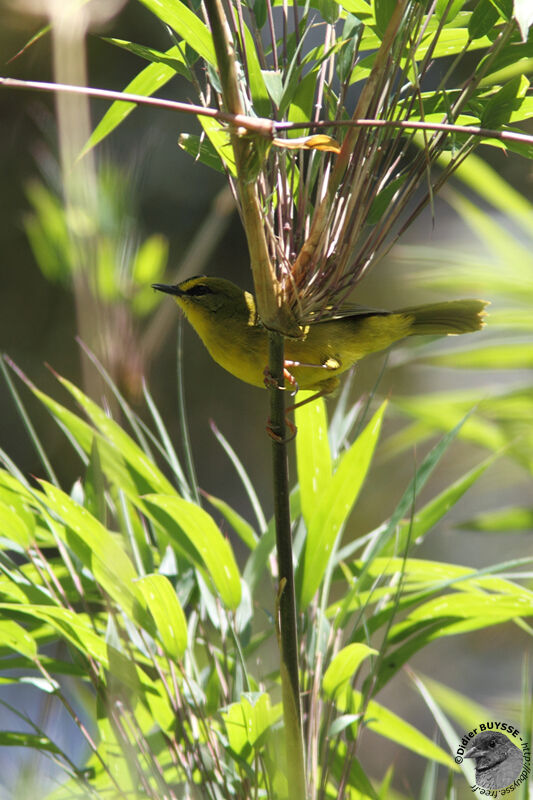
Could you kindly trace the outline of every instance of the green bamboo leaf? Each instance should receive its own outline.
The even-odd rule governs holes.
[[[430,275],[437,287],[444,287],[444,279],[448,290],[452,278],[455,291],[465,290],[469,286],[471,291],[481,284],[490,292],[523,301],[525,292],[528,297],[533,297],[533,281],[528,274],[531,252],[530,248],[520,242],[516,236],[496,221],[494,215],[490,215],[481,210],[478,205],[455,192],[450,192],[449,201],[454,208],[484,243],[485,247],[494,254],[493,268],[487,266],[486,260],[478,261],[470,258],[461,271],[455,269],[451,275],[448,260],[444,270],[437,275],[433,268]],[[493,188],[489,191],[487,187],[492,180],[491,173],[486,170],[482,171],[476,169],[469,176],[468,184],[474,188],[479,178],[479,189],[482,196],[494,204],[503,212],[507,213],[507,207],[512,212],[514,221],[521,222],[530,237],[530,227],[527,222],[533,206],[515,192],[505,191],[501,181],[495,180]],[[501,203],[495,202],[495,198],[501,189]],[[502,264],[505,270],[502,275]]]
[[[493,716],[491,710],[474,701],[469,697],[427,676],[418,674],[419,676],[440,706],[457,722],[462,730],[470,730],[472,720],[478,720],[489,719]]]
[[[402,411],[429,426],[435,431],[449,430],[452,426],[456,426],[463,418],[465,410],[461,397],[454,398],[448,393],[431,393],[421,397],[395,397],[394,404]],[[494,451],[500,451],[507,445],[507,438],[497,425],[478,416],[470,416],[465,422],[461,430],[461,437],[467,440],[473,441]]]
[[[468,30],[470,38],[475,40],[485,36],[492,31],[499,17],[498,11],[490,0],[480,0],[475,5],[468,26]]]
[[[361,560],[350,565],[351,572],[356,577],[363,573],[369,574],[374,581],[389,573],[396,576],[404,575],[404,590],[399,599],[394,597],[368,620],[362,633],[354,635],[356,642],[371,634],[390,622],[390,614],[393,606],[396,614],[418,605],[423,601],[451,587],[455,589],[460,584],[472,591],[498,593],[502,595],[521,596],[522,587],[493,574],[507,571],[519,567],[529,566],[533,559],[522,559],[501,563],[482,570],[474,570],[467,567],[444,563],[402,558],[392,559],[387,557],[383,559],[374,559],[370,565]],[[380,588],[374,588],[369,592],[359,592],[356,596],[351,594],[343,600],[333,603],[327,611],[328,618],[339,618],[341,612],[353,612],[369,601],[374,603],[379,601],[388,593],[390,598],[390,585]],[[404,663],[399,660],[397,650],[389,660],[395,672]],[[451,618],[447,620],[439,620],[436,626],[450,624],[455,620]],[[417,627],[424,628],[432,624],[424,622]],[[379,685],[374,691],[379,691]]]
[[[66,493],[49,483],[41,480],[45,495],[43,501],[47,508],[65,524],[65,529],[58,526],[54,529],[73,550],[82,563],[93,575],[102,588],[130,618],[149,631],[154,628],[140,601],[142,597],[135,587],[136,571],[130,559],[118,542],[108,530],[84,508],[71,499]]]
[[[435,56],[439,58],[459,54],[468,46],[468,51],[484,50],[491,46],[492,42],[488,35],[481,35],[470,40],[466,28],[453,27],[444,29],[440,35],[434,50]],[[420,62],[421,56],[425,56],[433,40],[433,34],[426,36],[420,48],[417,48],[416,55],[416,60]]]
[[[320,13],[324,21],[332,25],[335,25],[339,17],[339,7],[336,0],[314,0],[314,5]]]
[[[20,498],[14,497],[13,499],[9,498],[9,504],[0,501],[0,526],[1,536],[9,539],[23,548],[28,548],[33,539],[35,528],[35,522],[30,512],[21,503]]]
[[[269,96],[275,104],[279,107],[283,96],[283,77],[280,71],[272,70],[263,70],[262,72],[263,80],[268,92]]]
[[[428,689],[415,673],[409,672],[411,679],[430,710],[447,744],[449,750],[452,752],[457,748],[457,733]],[[464,775],[470,786],[474,785],[475,777],[475,771],[474,766],[469,759],[461,759],[460,767]],[[434,784],[432,792],[429,786],[427,792],[422,800],[431,800],[435,797],[436,783],[436,775],[434,775]],[[448,780],[448,786],[451,787],[451,780]]]
[[[504,344],[487,345],[436,355],[422,359],[427,363],[440,366],[473,369],[529,369],[533,367],[533,345],[528,342],[509,342]]]
[[[12,746],[20,748],[25,748],[26,750],[33,749],[37,751],[52,753],[59,755],[63,755],[63,751],[49,739],[45,735],[33,734],[27,732],[7,731],[0,731],[0,746]]]
[[[173,67],[160,63],[152,63],[146,67],[125,87],[124,92],[145,96],[151,96],[177,74]],[[136,107],[136,103],[124,101],[115,101],[104,115],[92,133],[81,154],[84,155],[104,139],[123,122]],[[165,52],[166,56],[177,58],[181,55],[178,48],[174,46]]]
[[[407,637],[423,623],[441,620],[447,623],[433,631],[429,639],[433,640],[443,637],[487,627],[509,621],[515,618],[527,618],[533,614],[533,593],[522,589],[513,595],[466,592],[459,592],[432,599],[412,611],[405,620],[393,627],[390,632],[390,641]]]
[[[298,434],[296,438],[296,452],[302,514],[308,529],[315,509],[319,500],[327,489],[332,477],[331,455],[328,438],[328,427],[325,403],[322,397],[295,410],[295,422],[298,429]],[[312,396],[312,392],[303,392],[303,399]]]
[[[529,160],[533,159],[533,145],[527,142],[520,142],[507,140],[505,142],[499,139],[484,138],[478,140],[478,144],[483,144],[500,149],[500,150],[513,152]],[[515,127],[507,125],[503,126],[503,130],[516,133],[523,134],[522,130],[515,126]]]
[[[205,493],[206,498],[225,518],[231,525],[235,531],[250,550],[254,550],[260,539],[251,525],[226,502],[212,495]]]
[[[158,507],[171,517],[173,521],[177,523],[198,553],[208,573],[225,604],[232,609],[236,609],[240,602],[241,596],[240,576],[230,544],[222,535],[210,515],[198,506],[176,496],[152,495],[145,496],[144,500]]]
[[[253,11],[257,27],[260,31],[266,23],[267,19],[267,15],[266,0],[254,0],[253,5]]]
[[[106,513],[105,480],[102,468],[97,438],[93,437],[92,447],[88,466],[83,483],[83,506],[98,520],[105,525],[106,523]]]
[[[347,13],[342,32],[342,45],[336,61],[336,71],[341,84],[348,79],[350,71],[353,65],[356,52],[360,37],[363,31],[363,23],[358,17]]]
[[[166,576],[158,574],[151,574],[138,579],[137,583],[144,597],[147,606],[153,618],[166,655],[171,661],[179,661],[184,655],[187,645],[187,622],[174,588]]]
[[[519,224],[525,225],[529,234],[530,230],[528,221],[532,206],[528,199],[504,180],[498,172],[474,153],[469,155],[456,169],[455,174],[461,181],[473,189],[486,200],[506,214],[510,214]],[[476,219],[487,215],[472,203],[468,203],[467,210],[476,213]],[[448,152],[443,156],[446,167],[453,156]],[[451,197],[453,203],[457,195],[454,191]],[[491,214],[490,222],[494,225],[494,219]],[[523,257],[528,258],[525,252]],[[438,162],[443,163],[440,158]],[[484,271],[487,271],[484,264]],[[506,232],[502,228],[502,233]]]
[[[337,0],[340,6],[350,13],[358,16],[368,24],[375,24],[375,17],[373,8],[371,3],[367,2],[367,0]]]
[[[533,99],[530,95],[524,97],[519,97],[516,101],[510,114],[509,121],[510,123],[514,123],[533,118]],[[529,82],[523,79],[523,85],[527,86],[528,91],[530,87]],[[531,67],[531,71],[533,71],[533,61]]]
[[[93,625],[86,615],[53,605],[40,605],[36,603],[27,604],[21,603],[14,604],[0,603],[0,610],[6,614],[16,612],[17,615],[23,615],[33,620],[38,620],[48,624],[68,641],[85,656],[91,656],[104,666],[108,668],[108,652],[105,637],[95,633]]]
[[[127,464],[131,470],[144,485],[144,489],[138,489],[146,492],[151,491],[163,494],[171,494],[175,491],[173,487],[153,461],[130,436],[95,403],[91,400],[77,387],[65,378],[58,375],[58,379],[62,384],[73,396],[100,432]]]
[[[402,668],[406,663],[410,662],[414,655],[428,646],[432,640],[434,632],[444,629],[446,625],[451,624],[449,620],[438,620],[422,624],[416,629],[412,629],[410,637],[406,643],[396,648],[389,648],[380,666],[378,673],[375,677],[372,691],[373,697],[383,689]],[[390,609],[388,615],[390,620]]]
[[[37,646],[35,641],[31,634],[22,626],[13,620],[0,619],[0,641],[2,648],[8,648],[17,652],[33,660],[37,653]]]
[[[299,578],[301,582],[300,597],[300,607],[305,607],[310,603],[321,582],[337,538],[356,500],[368,471],[377,442],[386,405],[385,402],[376,413],[373,418],[351,447],[342,457],[339,465],[328,486],[318,501],[315,511],[310,521]]]
[[[428,586],[434,591],[440,591],[447,586],[455,586],[460,583],[465,589],[496,593],[524,598],[522,587],[506,579],[488,574],[484,574],[478,570],[461,565],[411,558],[405,559],[400,557],[396,558],[375,558],[366,571],[374,578],[381,576],[403,574],[406,587],[411,591],[425,591]],[[361,567],[363,562],[357,562]]]
[[[491,128],[498,128],[510,120],[513,113],[518,113],[521,104],[521,100],[529,88],[529,81],[523,76],[517,76],[509,81],[491,97],[484,107],[481,117],[481,123],[482,127]]]
[[[456,524],[456,527],[465,530],[494,533],[492,532],[503,533],[507,532],[518,533],[530,533],[533,528],[533,508],[517,507],[513,507],[494,511],[482,513],[466,521]]]
[[[512,19],[513,13],[514,0],[490,0],[493,4],[498,10],[501,16],[505,21],[509,21]]]
[[[401,188],[407,178],[407,174],[404,174],[392,181],[377,194],[371,206],[368,216],[368,224],[376,224],[381,218],[393,200],[394,196]]]
[[[380,39],[383,39],[389,22],[396,8],[397,4],[396,0],[375,0],[374,4],[376,20],[376,28]]]
[[[210,139],[187,133],[182,133],[179,137],[178,142],[179,146],[196,160],[210,168],[223,173],[224,171],[224,165],[222,160]]]
[[[19,676],[0,679],[0,683],[4,685],[11,684],[25,685],[34,687],[40,691],[48,694],[52,694],[56,692],[60,689],[60,684],[54,680],[50,680],[37,676],[27,675],[25,676]],[[43,664],[43,660],[40,658],[38,663]]]
[[[337,695],[352,679],[355,673],[363,661],[372,654],[378,654],[378,651],[362,643],[353,643],[346,646],[337,653],[329,665],[324,675],[322,685],[324,693],[333,701]]]
[[[312,118],[312,113],[317,81],[317,69],[310,72],[298,81],[291,98],[288,113],[288,120],[295,123],[304,122]],[[288,131],[288,138],[292,137],[296,138],[302,134],[301,130]]]
[[[179,47],[175,46],[166,52],[159,51],[153,48],[119,39],[103,37],[103,40],[128,51],[148,61],[158,64],[163,64],[171,68],[173,71],[182,75],[190,80],[190,71],[182,52]]]
[[[494,457],[490,457],[442,491],[438,496],[426,504],[420,511],[416,512],[413,518],[404,522],[400,527],[394,543],[390,542],[382,551],[382,555],[388,554],[392,555],[396,552],[403,552],[408,540],[418,541],[441,520],[466,492],[484,473],[487,468],[494,463]]]
[[[246,693],[240,702],[231,704],[222,714],[231,748],[237,753],[244,756],[249,752],[250,747],[258,748],[261,744],[267,731],[281,718],[281,704],[271,705],[270,696],[265,693]]]
[[[217,63],[211,35],[206,25],[201,21],[200,17],[179,0],[140,0],[150,11],[164,23],[169,26],[196,52],[211,66],[216,67]]]
[[[446,13],[446,24],[451,23],[462,9],[466,2],[466,0],[454,0],[450,6],[449,0],[437,0],[435,8],[435,13],[438,19],[442,19],[444,13]]]
[[[60,426],[66,433],[75,448],[88,464],[87,456],[91,453],[94,439],[98,439],[98,450],[102,466],[102,470],[107,480],[119,487],[130,497],[138,497],[139,492],[144,492],[148,489],[146,482],[140,480],[140,476],[135,471],[129,469],[121,454],[120,449],[115,447],[94,431],[92,427],[78,416],[44,393],[34,387],[30,386],[34,393],[48,409]]]
[[[237,20],[237,12],[235,9],[235,14],[237,21],[238,29],[244,28],[245,47],[246,59],[250,91],[255,112],[258,116],[266,117],[270,115],[272,111],[272,107],[269,95],[262,72],[254,39],[247,25]]]
[[[232,176],[236,176],[236,169],[235,158],[228,129],[222,126],[220,122],[212,118],[203,116],[198,118],[202,127],[219,157]]]
[[[427,759],[434,760],[447,767],[456,770],[457,768],[451,756],[413,726],[376,701],[370,700],[366,709],[364,721],[364,726],[383,737],[391,740]],[[337,705],[341,711],[357,713],[361,705],[363,697],[361,693],[347,687],[343,695],[338,698]],[[356,730],[358,726],[354,726]]]
[[[133,266],[132,275],[134,282],[143,288],[148,284],[158,280],[162,277],[166,267],[168,256],[169,243],[167,238],[160,234],[153,234],[145,239],[137,250]],[[152,295],[156,294],[152,290]]]
[[[430,476],[442,457],[465,423],[469,415],[467,413],[440,441],[430,452],[423,461],[395,509],[391,517],[377,537],[373,538],[364,552],[365,563],[359,576],[360,583],[377,555],[381,554],[385,549],[395,533],[396,527],[403,517],[407,515],[420,491],[422,490]],[[346,598],[346,603],[350,602],[350,594]]]
[[[328,763],[332,763],[332,772],[338,782],[346,782],[349,787],[354,790],[351,796],[356,800],[401,800],[407,799],[395,794],[378,794],[374,788],[360,762],[353,756],[353,752],[348,753],[348,747],[345,741],[337,737],[331,742],[333,753],[328,754]],[[347,775],[347,764],[349,764],[349,770]]]

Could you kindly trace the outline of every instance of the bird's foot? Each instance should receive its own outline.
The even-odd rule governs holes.
[[[264,384],[267,389],[274,388],[284,391],[288,388],[285,386],[280,386],[279,382],[272,374],[268,366],[263,370]],[[293,362],[284,361],[284,379],[291,385],[292,389],[291,394],[295,394],[298,390],[298,385],[294,377],[287,368],[287,365],[291,365]]]
[[[297,428],[291,420],[285,417],[285,424],[289,431],[289,434],[286,436],[281,436],[274,430],[272,426],[271,420],[272,419],[268,418],[266,427],[266,431],[269,436],[276,442],[280,444],[285,444],[291,441],[295,438],[297,432]]]

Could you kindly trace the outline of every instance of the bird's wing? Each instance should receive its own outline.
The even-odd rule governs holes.
[[[392,312],[381,309],[377,309],[354,304],[344,304],[339,307],[333,306],[329,306],[316,312],[312,312],[299,322],[309,324],[334,320],[352,317],[363,317],[379,315],[387,316]]]

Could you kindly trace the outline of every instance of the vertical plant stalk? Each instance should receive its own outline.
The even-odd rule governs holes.
[[[263,222],[263,216],[255,179],[257,163],[261,157],[257,143],[260,139],[245,135],[246,129],[233,128],[230,135],[237,173],[237,187],[241,214],[247,240],[258,310],[263,323],[267,328],[298,337],[301,332],[288,307],[282,303],[281,289],[271,260]],[[220,0],[206,0],[205,6],[211,29],[220,78],[223,104],[231,114],[244,114],[239,88],[232,37]]]
[[[243,223],[247,237],[259,313],[264,324],[269,330],[269,365],[274,384],[270,390],[271,428],[275,437],[272,444],[273,458],[273,486],[279,578],[279,592],[280,668],[286,740],[287,778],[291,800],[306,800],[304,755],[300,701],[296,612],[290,521],[288,461],[287,453],[284,380],[284,334],[300,336],[300,329],[283,303],[274,267],[271,262],[256,182],[250,174],[250,164],[260,158],[260,150],[252,137],[242,138],[241,131],[233,129],[230,133],[237,173],[237,185]],[[211,28],[221,83],[223,101],[226,111],[236,114],[243,113],[230,30],[220,0],[206,0],[206,8]]]
[[[71,222],[82,217],[90,220],[89,228],[97,217],[98,192],[96,188],[94,154],[78,162],[78,157],[90,134],[91,129],[88,98],[81,95],[65,96],[58,92],[56,96],[56,109],[59,151],[66,217],[75,263],[71,264],[78,333],[91,349],[102,352],[101,344],[95,336],[95,332],[103,329],[101,311],[90,288],[90,277],[95,265],[96,240],[94,234],[80,233]],[[85,87],[88,83],[85,60],[85,38],[87,21],[83,13],[67,4],[63,8],[56,4],[51,15],[54,78],[57,83],[70,83]],[[81,365],[84,389],[94,399],[103,391],[101,381],[82,358]]]
[[[269,334],[269,370],[277,386],[270,390],[270,425],[273,435],[272,450],[274,509],[278,563],[279,590],[277,607],[279,628],[280,668],[286,741],[287,775],[290,800],[305,800],[306,796],[304,753],[301,714],[295,593],[289,497],[289,483],[284,381],[284,337],[272,330]]]

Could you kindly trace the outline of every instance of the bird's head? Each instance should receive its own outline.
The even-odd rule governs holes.
[[[476,769],[481,770],[487,769],[506,760],[509,756],[516,748],[507,736],[500,732],[496,731],[483,731],[474,737],[472,741],[472,745],[465,754],[465,758],[470,758],[475,759]]]
[[[201,276],[197,276],[174,285],[158,284],[152,284],[154,289],[173,295],[193,326],[197,327],[196,323],[211,317],[222,323],[234,319],[253,325],[257,323],[255,302],[253,296],[226,279]]]

